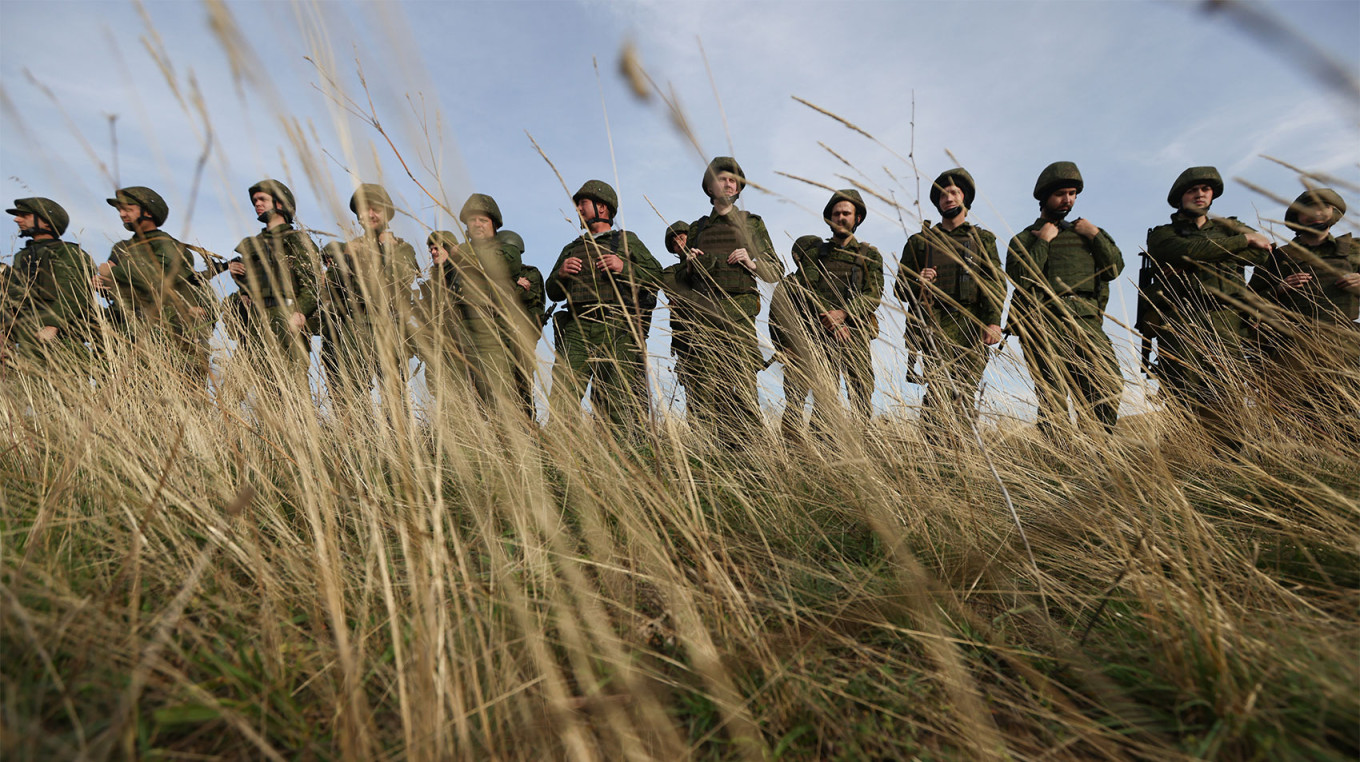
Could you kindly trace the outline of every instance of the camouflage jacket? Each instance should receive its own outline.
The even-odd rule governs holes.
[[[1292,242],[1273,249],[1266,263],[1255,268],[1249,286],[1270,302],[1304,318],[1337,323],[1352,322],[1360,318],[1360,295],[1337,284],[1339,276],[1360,272],[1360,243],[1350,233],[1340,237],[1329,236],[1317,246],[1310,246],[1296,237]],[[1295,272],[1312,275],[1312,280],[1301,288],[1283,288],[1284,279]]]
[[[620,230],[611,230],[595,236],[584,233],[565,246],[554,265],[546,283],[547,296],[555,301],[566,301],[570,310],[577,310],[599,304],[603,304],[636,308],[640,295],[657,291],[660,287],[661,266],[635,234]],[[618,273],[596,269],[595,264],[604,254],[614,254],[623,261],[623,269]],[[567,259],[574,257],[582,259],[582,270],[573,276],[563,277],[560,272]]]
[[[249,296],[257,306],[267,308],[291,305],[294,311],[309,316],[316,311],[318,304],[316,277],[320,253],[312,239],[304,232],[285,223],[264,230],[255,236],[243,239],[235,248],[239,260],[246,268],[245,274],[233,277],[241,292]]]
[[[698,307],[699,295],[679,277],[681,264],[677,263],[666,267],[661,273],[662,291],[666,297],[670,329],[670,353],[678,358],[688,357],[692,353],[695,316],[694,312]]]
[[[716,296],[751,294],[758,294],[757,277],[768,282],[775,282],[783,276],[783,266],[776,254],[765,225],[759,216],[735,208],[723,215],[712,214],[703,217],[690,224],[687,246],[692,250],[700,250],[702,254],[685,260],[681,263],[680,276],[693,289]],[[732,251],[745,248],[757,268],[754,274],[741,264],[728,264],[727,260]]]
[[[76,244],[53,239],[31,240],[16,253],[13,266],[8,272],[3,291],[3,307],[0,311],[0,333],[16,340],[27,340],[44,327],[57,327],[60,336],[83,342],[95,309],[95,301],[90,281],[95,269],[92,258]]]
[[[965,222],[952,230],[927,225],[922,231],[910,237],[904,246],[894,292],[899,301],[914,306],[921,303],[926,296],[936,305],[948,311],[967,310],[983,325],[999,325],[1006,294],[1006,284],[994,234],[980,227]],[[921,271],[932,268],[938,273],[933,284],[924,284],[919,277]]]
[[[208,289],[201,284],[199,274],[195,272],[192,254],[183,244],[160,229],[144,233],[136,233],[130,238],[115,244],[108,260],[112,266],[110,274],[113,284],[112,300],[117,314],[125,323],[135,319],[156,323],[168,321],[180,325],[203,322],[203,309],[211,305]]]
[[[1040,217],[1029,227],[1010,240],[1005,271],[1017,286],[1017,300],[1013,309],[1045,308],[1064,314],[1087,318],[1102,315],[1108,303],[1110,283],[1122,272],[1124,265],[1122,254],[1104,228],[1093,238],[1088,240],[1076,232],[1074,223],[1058,222],[1059,232],[1052,241],[1044,242],[1035,232],[1047,221]]]
[[[322,296],[327,314],[333,318],[343,320],[381,310],[401,316],[411,308],[411,286],[419,271],[414,248],[399,237],[390,242],[380,242],[370,233],[346,242],[340,257],[330,263],[324,274],[324,290]]]
[[[875,247],[852,237],[840,245],[833,239],[821,241],[818,246],[805,248],[794,246],[793,257],[797,268],[792,276],[792,287],[802,292],[809,308],[817,315],[836,310],[847,311],[851,327],[869,327],[881,301],[885,284],[882,255]]]
[[[522,265],[517,274],[514,290],[527,318],[541,330],[546,318],[544,313],[546,302],[544,277],[538,268],[528,265]],[[521,278],[528,281],[530,286],[526,289],[517,282]]]
[[[1249,247],[1246,234],[1255,231],[1233,218],[1210,218],[1202,228],[1197,228],[1192,218],[1177,212],[1171,215],[1171,223],[1150,229],[1147,240],[1147,252],[1159,269],[1158,277],[1166,297],[1179,310],[1195,313],[1223,309],[1238,309],[1238,303],[1249,293],[1245,275],[1245,266],[1265,264],[1268,252]]]

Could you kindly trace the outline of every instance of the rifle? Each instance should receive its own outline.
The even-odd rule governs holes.
[[[1135,321],[1134,326],[1141,336],[1140,358],[1140,367],[1145,376],[1151,378],[1155,375],[1153,359],[1155,331],[1160,325],[1160,312],[1154,302],[1154,295],[1160,291],[1157,275],[1157,268],[1146,251],[1142,250],[1140,254],[1141,261],[1138,278],[1138,292]]]

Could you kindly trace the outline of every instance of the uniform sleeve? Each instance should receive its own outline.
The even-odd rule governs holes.
[[[178,275],[178,271],[182,265],[182,257],[177,255],[169,258],[164,247],[149,242],[138,247],[139,251],[135,254],[131,253],[127,247],[121,250],[116,245],[109,261],[117,260],[110,272],[111,278],[115,283],[149,297],[154,298],[160,295],[165,285]]]
[[[904,308],[909,310],[911,305],[915,304],[919,296],[916,278],[919,273],[918,253],[914,244],[917,240],[919,234],[910,237],[904,245],[894,286],[894,295]]]
[[[1030,292],[1041,291],[1047,282],[1044,275],[1049,253],[1049,243],[1041,239],[1030,229],[1026,229],[1012,238],[1009,244],[1005,271],[1018,288]]]
[[[543,312],[545,305],[544,293],[545,289],[543,276],[537,267],[523,265],[517,277],[522,277],[529,281],[530,285],[526,290],[517,283],[515,287],[520,302],[527,312],[532,315]]]
[[[631,232],[626,232],[624,240],[628,253],[629,266],[631,270],[630,276],[633,282],[638,288],[654,294],[661,288],[662,283],[661,276],[662,268],[660,264],[636,235]]]
[[[1248,255],[1249,246],[1245,232],[1223,238],[1211,238],[1200,234],[1185,236],[1178,234],[1173,225],[1164,225],[1153,229],[1149,234],[1147,243],[1149,256],[1160,264],[1183,268],[1190,264],[1216,262],[1228,259],[1241,259],[1252,264],[1259,264],[1265,262],[1266,252],[1256,255]]]
[[[297,231],[296,235],[290,237],[290,260],[289,267],[294,289],[294,310],[308,317],[314,314],[318,305],[317,272],[320,260],[320,252],[314,241],[305,232]]]
[[[979,319],[986,325],[999,325],[1007,293],[1007,281],[1004,275],[995,236],[986,230],[979,233],[982,244],[984,258],[983,271],[978,273],[981,288],[979,295]]]
[[[547,298],[554,302],[561,302],[565,300],[567,295],[567,290],[560,275],[561,270],[574,243],[574,241],[563,248],[546,279],[545,286]]]
[[[784,265],[777,255],[763,220],[757,216],[752,215],[748,217],[749,231],[753,244],[758,248],[759,252],[749,252],[756,266],[755,273],[757,277],[766,282],[773,283],[781,279],[784,274]]]
[[[1096,236],[1090,241],[1090,247],[1094,260],[1097,280],[1107,282],[1115,280],[1122,272],[1125,266],[1122,254],[1110,235],[1102,228]]]
[[[860,254],[863,258],[862,265],[864,272],[864,278],[861,290],[847,303],[846,310],[851,318],[860,322],[867,321],[877,310],[881,302],[885,285],[883,256],[875,247],[865,244],[860,249]]]

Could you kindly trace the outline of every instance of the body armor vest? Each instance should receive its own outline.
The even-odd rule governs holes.
[[[860,294],[864,289],[866,260],[856,249],[837,248],[831,241],[826,241],[819,247],[816,264],[818,276],[811,285],[814,292],[827,304],[839,309],[844,309],[851,299]]]
[[[1049,244],[1049,252],[1045,273],[1050,287],[1058,297],[1075,296],[1088,299],[1095,299],[1099,291],[1095,270],[1095,259],[1088,247],[1088,242],[1073,230],[1070,223],[1066,224]]]
[[[246,269],[246,274],[235,279],[240,287],[256,300],[276,299],[280,300],[296,298],[296,279],[302,268],[310,265],[308,248],[297,237],[305,235],[300,231],[291,228],[280,232],[266,231],[254,237],[243,240],[235,249]]]
[[[735,211],[726,218],[704,218],[691,229],[688,246],[693,249],[698,249],[714,259],[713,268],[704,268],[698,278],[692,278],[692,285],[697,289],[710,292],[716,290],[729,295],[758,294],[756,276],[740,264],[728,264],[726,259],[735,250],[744,248],[754,257],[759,254],[744,224],[738,225],[730,218],[740,213]]]
[[[933,266],[937,273],[934,286],[963,307],[975,305],[979,299],[979,291],[976,278],[982,253],[977,234],[971,227],[964,236],[954,236],[937,229],[925,233],[926,246],[929,254],[928,265],[922,261],[921,267]]]
[[[595,266],[603,254],[615,254],[628,263],[631,258],[621,251],[624,236],[622,231],[612,230],[596,239],[584,234],[573,242],[566,256],[580,258],[583,263],[581,271],[567,281],[566,291],[568,303],[572,308],[579,309],[599,304],[632,306],[635,301],[632,285],[625,280],[624,273],[615,274],[611,272],[597,270]]]
[[[1290,242],[1277,251],[1278,272],[1273,273],[1281,282],[1293,273],[1310,273],[1314,278],[1302,288],[1287,289],[1278,296],[1281,306],[1301,316],[1312,319],[1338,323],[1356,320],[1360,315],[1360,296],[1347,291],[1336,283],[1341,275],[1360,271],[1360,243],[1349,234],[1335,238],[1333,250],[1325,255],[1298,242]]]

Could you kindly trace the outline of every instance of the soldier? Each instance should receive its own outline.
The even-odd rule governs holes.
[[[1319,188],[1303,192],[1287,209],[1284,222],[1297,233],[1292,241],[1274,249],[1266,264],[1255,268],[1249,286],[1269,302],[1263,316],[1266,352],[1271,367],[1265,377],[1285,418],[1304,421],[1309,429],[1325,431],[1339,425],[1353,441],[1360,433],[1354,413],[1358,395],[1357,374],[1360,370],[1360,332],[1355,321],[1360,317],[1360,244],[1351,234],[1335,237],[1330,231],[1346,212],[1346,202],[1331,188]]]
[[[1244,276],[1245,265],[1263,265],[1272,247],[1267,237],[1231,218],[1209,218],[1209,206],[1223,194],[1224,184],[1215,167],[1204,166],[1187,168],[1175,181],[1166,199],[1175,210],[1170,223],[1149,230],[1147,252],[1157,267],[1163,295],[1163,325],[1158,334],[1158,377],[1170,396],[1188,407],[1215,442],[1233,451],[1242,449],[1237,407],[1247,391],[1242,379],[1244,322],[1239,310],[1249,289]]]
[[[933,439],[951,417],[971,421],[976,414],[976,398],[988,358],[988,347],[997,345],[1002,337],[1000,322],[1006,294],[1006,284],[994,234],[967,221],[975,198],[975,183],[968,170],[953,167],[938,176],[930,189],[930,200],[940,214],[941,222],[933,228],[927,220],[921,232],[910,237],[903,249],[894,295],[908,308],[907,345],[917,338],[927,387],[923,414],[927,435]]]
[[[192,255],[186,246],[160,229],[168,217],[168,205],[158,193],[147,187],[133,186],[117,190],[107,203],[116,208],[125,228],[133,233],[131,238],[115,244],[108,261],[100,265],[92,281],[95,289],[109,294],[113,305],[113,319],[132,337],[150,335],[165,340],[176,350],[181,369],[190,376],[205,378],[209,372],[208,339],[215,321],[211,293],[201,284],[199,275],[194,269]]]
[[[0,363],[13,346],[21,356],[45,360],[87,357],[86,342],[95,307],[90,281],[95,270],[92,258],[76,244],[59,240],[69,225],[69,216],[61,206],[49,198],[17,198],[7,213],[13,215],[21,237],[30,239],[15,255],[14,264],[3,284],[3,307],[0,311]]]
[[[539,269],[522,262],[525,245],[521,235],[509,230],[501,230],[497,232],[497,240],[519,252],[522,261],[519,269],[514,275],[514,285],[511,289],[515,296],[522,313],[514,316],[523,318],[523,323],[517,327],[517,334],[520,338],[518,355],[514,370],[515,386],[529,420],[535,419],[534,388],[534,375],[537,364],[537,358],[535,348],[545,323],[545,309],[546,303],[544,277]]]
[[[792,279],[783,279],[775,286],[770,300],[769,329],[774,351],[770,364],[778,363],[782,365],[782,379],[785,407],[781,419],[781,434],[789,444],[801,443],[803,436],[803,415],[808,393],[813,387],[812,373],[817,361],[812,336],[821,331],[816,309],[812,303],[810,291]],[[800,264],[807,257],[803,252],[816,251],[822,243],[821,236],[807,235],[795,240],[792,249],[795,261]]]
[[[696,423],[714,427],[721,442],[731,450],[746,446],[763,429],[756,385],[761,362],[755,324],[760,305],[757,279],[773,284],[783,276],[783,267],[760,217],[734,207],[747,180],[739,164],[732,157],[717,157],[708,164],[701,184],[712,205],[712,212],[690,224],[686,254],[677,277],[695,291],[705,308],[696,313],[693,386],[688,397],[688,407]]]
[[[322,356],[331,396],[342,404],[367,394],[375,375],[395,369],[404,385],[407,358],[406,324],[412,310],[411,285],[418,272],[413,246],[396,236],[388,227],[396,209],[388,193],[378,184],[364,183],[354,192],[349,205],[364,233],[343,244],[328,244],[324,257],[329,263],[324,275]]]
[[[1011,320],[1020,338],[1022,350],[1037,390],[1039,428],[1052,438],[1057,425],[1068,420],[1067,399],[1070,394],[1080,423],[1094,418],[1108,434],[1114,428],[1118,415],[1122,378],[1111,341],[1102,328],[1103,314],[1109,298],[1109,285],[1125,267],[1121,253],[1110,236],[1087,219],[1065,220],[1085,186],[1078,168],[1073,162],[1058,161],[1043,169],[1032,192],[1040,207],[1040,218],[1009,241],[1006,272],[1017,285]]]
[[[675,359],[675,371],[678,384],[690,394],[694,384],[693,375],[693,326],[696,294],[692,288],[679,279],[680,261],[666,267],[661,271],[662,289],[666,297],[669,315],[670,337],[670,353]],[[688,242],[689,224],[678,220],[667,228],[664,241],[665,250],[683,260]]]
[[[242,319],[242,347],[248,362],[260,369],[266,345],[276,346],[295,382],[305,379],[310,355],[310,332],[305,328],[318,307],[316,276],[320,253],[311,238],[293,224],[296,206],[294,196],[287,186],[277,180],[267,179],[250,186],[248,195],[264,229],[257,235],[244,239],[234,248],[238,256],[229,262],[227,268],[238,287],[236,312]]]
[[[565,246],[552,269],[546,285],[547,295],[555,301],[566,300],[567,312],[554,326],[563,333],[558,341],[560,352],[554,363],[550,401],[550,415],[564,417],[579,406],[589,382],[594,411],[613,422],[619,434],[634,434],[648,414],[645,355],[645,343],[638,307],[641,294],[658,289],[661,267],[635,234],[613,227],[619,200],[613,188],[601,180],[589,180],[572,196],[585,232]]]
[[[814,395],[813,425],[824,435],[831,434],[832,409],[839,407],[839,387],[843,376],[853,410],[864,423],[870,418],[874,378],[869,344],[878,334],[877,310],[884,290],[883,257],[875,247],[856,238],[854,232],[867,216],[867,208],[857,189],[836,190],[822,212],[833,234],[828,240],[807,236],[797,240],[792,254],[797,267],[788,287],[802,311],[795,327],[808,339],[805,349],[786,356],[799,368],[792,374],[785,365],[786,406],[783,423],[785,431],[802,429],[802,406],[810,389]]]

